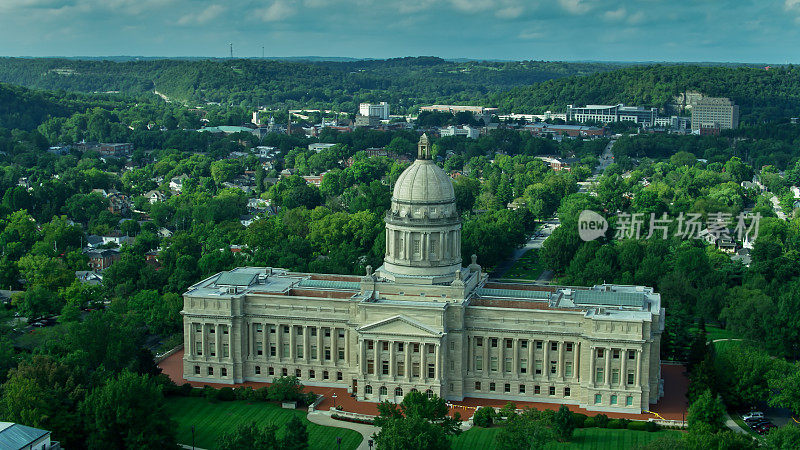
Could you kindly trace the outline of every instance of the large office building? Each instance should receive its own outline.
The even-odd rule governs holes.
[[[383,265],[360,276],[297,273],[275,268],[243,267],[214,275],[190,287],[184,295],[184,377],[191,381],[213,383],[271,382],[276,376],[297,375],[305,385],[346,388],[362,401],[400,401],[405,393],[415,390],[457,401],[469,397],[571,404],[593,410],[639,413],[662,396],[659,351],[665,316],[658,293],[647,287],[612,285],[570,287],[491,281],[472,255],[470,265],[462,266],[460,223],[451,179],[431,160],[429,140],[424,134],[418,144],[418,159],[398,177],[385,221],[386,250]]]
[[[388,120],[390,113],[390,105],[386,102],[380,102],[379,104],[361,103],[359,106],[359,115],[366,117],[376,117],[382,120]]]
[[[739,120],[739,106],[727,98],[704,97],[695,101],[691,111],[691,128],[693,132],[699,132],[705,129],[715,129],[717,130],[737,128]]]
[[[584,107],[577,107],[572,105],[568,105],[566,115],[568,121],[574,121],[580,123],[591,121],[603,123],[609,123],[625,121],[629,121],[649,127],[653,126],[658,115],[658,108],[650,108],[625,106],[624,104],[619,104],[615,105],[588,105]]]

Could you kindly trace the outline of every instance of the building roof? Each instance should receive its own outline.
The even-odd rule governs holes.
[[[393,196],[396,201],[421,204],[435,204],[453,202],[455,201],[454,191],[451,179],[447,175],[440,167],[430,160],[418,159],[401,174],[394,187]]]
[[[236,286],[251,286],[258,280],[258,273],[250,272],[228,271],[230,272],[223,272],[215,282],[217,286],[223,285]]]
[[[51,432],[10,422],[0,422],[0,448],[14,450],[22,449],[43,437],[47,436]]]

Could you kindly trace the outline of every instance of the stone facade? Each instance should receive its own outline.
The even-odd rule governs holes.
[[[184,377],[192,381],[235,384],[250,381],[270,382],[276,376],[297,375],[305,385],[346,387],[362,401],[398,401],[411,390],[434,393],[452,401],[472,397],[572,404],[591,410],[639,413],[662,396],[659,349],[665,318],[658,293],[647,287],[606,285],[589,288],[491,282],[473,257],[471,265],[461,267],[460,222],[455,212],[451,181],[430,160],[426,137],[422,137],[418,160],[399,178],[387,217],[387,250],[385,264],[373,273],[369,267],[364,277],[297,273],[271,268],[244,267],[221,273],[195,284],[184,295]]]

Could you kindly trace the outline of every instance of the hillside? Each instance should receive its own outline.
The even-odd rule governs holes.
[[[44,58],[38,59],[0,58],[0,81],[42,89],[87,92],[118,91],[128,93],[159,91],[176,100],[193,103],[218,102],[247,106],[268,105],[274,107],[334,107],[353,111],[361,101],[389,101],[398,112],[416,105],[438,102],[485,103],[488,95],[516,87],[574,75],[585,75],[624,67],[613,63],[572,63],[529,61],[509,62],[449,61],[432,57],[381,60],[333,61],[284,61],[247,59],[237,60],[155,60],[116,62],[110,61]]]
[[[625,68],[611,72],[597,73],[586,76],[575,76],[551,80],[529,86],[512,88],[508,91],[491,95],[491,102],[503,110],[515,112],[543,111],[548,109],[562,111],[570,104],[580,105],[621,103],[664,108],[676,94],[684,90],[696,90],[711,96],[731,97],[741,107],[741,118],[744,123],[758,123],[800,115],[800,68],[793,66],[766,69],[747,67],[705,67],[693,65],[651,65]]]

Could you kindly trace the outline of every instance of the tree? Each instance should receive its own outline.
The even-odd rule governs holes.
[[[520,414],[516,414],[509,417],[506,423],[496,437],[497,449],[501,450],[534,449],[542,449],[556,437],[547,420],[541,419],[536,410],[528,410]]]
[[[773,450],[792,450],[800,448],[800,427],[789,424],[789,425],[778,427],[771,430],[766,437],[766,447]]]
[[[307,450],[309,446],[309,436],[306,426],[298,415],[293,415],[291,419],[286,423],[284,431],[283,437],[280,441],[280,448],[287,450]]]
[[[450,448],[449,436],[460,434],[460,416],[457,412],[454,418],[448,416],[448,408],[443,399],[434,395],[430,397],[418,391],[413,391],[406,394],[400,405],[385,401],[378,404],[379,416],[375,418],[375,425],[381,427],[381,431],[376,434],[375,441],[377,448],[393,450],[408,449],[417,450],[428,449],[437,450]]]
[[[566,405],[561,405],[559,409],[554,416],[552,423],[553,429],[557,437],[561,441],[568,441],[574,432],[575,426],[572,413]]]
[[[273,425],[268,425],[263,428],[258,427],[254,421],[248,424],[240,424],[236,429],[225,433],[217,439],[217,448],[220,450],[233,450],[256,449],[272,450],[279,448],[276,434],[277,428]]]
[[[60,312],[63,306],[56,294],[42,285],[37,284],[28,288],[25,292],[14,295],[13,302],[21,315],[28,318],[29,322],[42,317]]]
[[[719,398],[712,394],[711,390],[707,390],[700,395],[690,407],[687,416],[687,421],[690,428],[703,424],[710,426],[714,430],[720,430],[724,425],[724,420],[725,410],[724,406]]]
[[[136,374],[126,370],[108,381],[104,386],[94,389],[81,405],[80,409],[85,418],[89,434],[88,443],[90,448],[106,449],[129,448],[177,448],[176,439],[176,428],[165,409],[164,399],[160,388],[149,376]]]
[[[477,409],[472,418],[473,422],[475,426],[486,427],[490,427],[494,420],[496,414],[494,408],[488,406],[484,406]]]
[[[800,363],[787,364],[787,367],[777,373],[769,379],[769,386],[773,393],[770,397],[769,404],[776,407],[786,407],[792,410],[795,415],[800,415]]]

